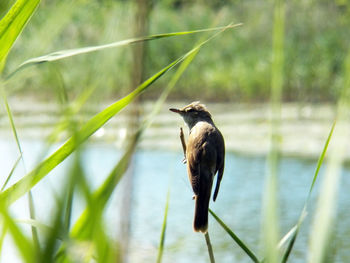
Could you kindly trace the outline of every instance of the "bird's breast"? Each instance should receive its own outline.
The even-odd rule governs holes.
[[[207,122],[203,121],[199,121],[201,122],[197,122],[190,131],[190,137],[195,138],[200,138],[207,135],[215,130],[215,127],[211,124]]]

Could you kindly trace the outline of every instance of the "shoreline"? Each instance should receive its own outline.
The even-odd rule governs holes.
[[[266,156],[270,149],[270,109],[268,104],[259,104],[207,103],[207,107],[212,114],[215,123],[225,137],[226,151],[236,153],[241,155]],[[283,156],[317,160],[322,151],[335,117],[335,106],[331,104],[304,105],[293,103],[284,103],[281,108],[280,139],[280,149]],[[20,139],[42,139],[47,137],[54,129],[56,123],[60,120],[59,105],[20,98],[11,98],[9,102],[12,110],[17,131]],[[145,132],[142,137],[139,145],[140,149],[163,149],[181,151],[181,144],[179,138],[179,130],[181,126],[184,130],[186,139],[188,130],[181,118],[169,112],[168,107],[180,107],[186,104],[182,102],[172,102],[164,105],[152,124]],[[121,148],[127,133],[126,129],[129,118],[129,113],[127,108],[110,120],[92,136],[91,140],[114,144],[117,148]],[[74,116],[75,120],[82,124],[98,112],[111,104],[106,102],[102,105],[91,104],[80,113]],[[0,116],[0,138],[12,138],[12,132],[6,112]],[[141,120],[148,115],[154,103],[150,102],[144,102],[141,107]],[[68,134],[63,134],[60,138],[61,142],[65,140]],[[346,160],[350,160],[350,151],[346,151]]]

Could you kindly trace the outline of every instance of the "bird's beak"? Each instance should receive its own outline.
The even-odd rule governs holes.
[[[170,108],[169,110],[173,112],[178,113],[180,114],[181,112],[181,110],[174,108]]]

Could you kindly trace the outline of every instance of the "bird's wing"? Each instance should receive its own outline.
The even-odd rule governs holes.
[[[217,197],[219,191],[220,185],[223,175],[224,171],[225,155],[225,146],[223,137],[221,133],[219,131],[218,141],[216,146],[217,146],[218,153],[217,156],[217,169],[218,173],[217,177],[217,181],[213,197],[213,201],[215,201]]]
[[[216,172],[216,163],[217,155],[216,146],[214,142],[210,142],[213,135],[211,127],[203,132],[203,128],[199,136],[195,131],[190,135],[188,142],[187,149],[187,162],[188,172],[189,178],[194,192],[197,196],[204,189],[211,191],[213,177]]]

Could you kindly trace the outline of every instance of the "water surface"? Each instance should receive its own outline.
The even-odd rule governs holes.
[[[182,162],[183,156],[181,151],[149,150],[138,150],[134,157],[132,172],[134,173],[130,221],[131,227],[130,262],[155,262],[156,258],[164,212],[167,192],[170,188],[170,200],[163,262],[209,262],[204,237],[200,234],[193,232],[192,225],[194,204],[185,166]],[[209,206],[261,259],[262,242],[261,237],[262,204],[266,166],[265,158],[227,153],[225,171],[217,201]],[[279,183],[280,225],[281,235],[285,234],[296,222],[304,204],[317,163],[294,158],[283,158],[279,165]],[[350,185],[350,170],[344,169],[339,190],[338,210],[332,243],[336,249],[335,262],[350,262],[350,197],[349,193]],[[103,181],[121,156],[121,152],[111,144],[91,143],[84,148],[82,154],[82,163],[91,188],[97,188]],[[70,157],[34,187],[33,192],[38,219],[43,223],[50,224],[50,219],[54,211],[55,195],[59,196],[68,174],[72,157]],[[252,262],[217,223],[213,218],[209,216],[209,229],[217,262]],[[111,237],[117,239],[120,232],[120,218],[128,218],[128,211],[122,211],[124,179],[117,188],[108,206],[106,221]],[[317,198],[320,181],[318,181],[312,198],[308,216],[303,225],[289,262],[305,262],[314,207]],[[25,169],[21,163],[16,171],[10,185],[20,178],[26,171],[30,171],[41,157],[44,147],[40,140],[23,140],[22,144],[24,155]],[[14,140],[1,139],[0,144],[0,159],[1,175],[0,182],[3,183],[18,155]],[[19,262],[17,251],[12,247],[10,238],[6,238],[0,262]],[[17,218],[28,218],[27,200],[24,196],[11,207],[11,214]],[[77,196],[74,205],[73,218],[75,221],[84,208],[84,202]],[[22,226],[30,235],[29,226]],[[320,180],[323,175],[323,168],[320,173]],[[58,145],[49,150],[53,151]]]

